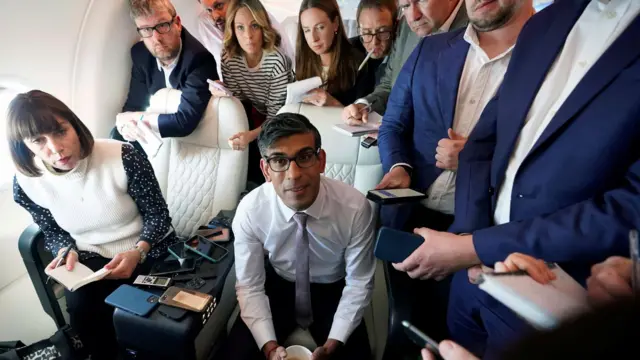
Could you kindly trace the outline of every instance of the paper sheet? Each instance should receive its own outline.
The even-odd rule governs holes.
[[[309,91],[318,88],[322,85],[322,81],[320,77],[315,77],[303,80],[294,82],[287,85],[287,95],[285,105],[292,104],[301,103],[303,99]]]

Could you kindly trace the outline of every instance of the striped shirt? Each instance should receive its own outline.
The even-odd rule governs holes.
[[[286,102],[286,85],[294,81],[291,60],[277,49],[272,52],[264,52],[261,62],[254,68],[249,68],[243,55],[230,57],[227,53],[223,53],[222,69],[223,81],[226,87],[240,100],[249,100],[258,111],[266,116],[267,120],[272,119]]]

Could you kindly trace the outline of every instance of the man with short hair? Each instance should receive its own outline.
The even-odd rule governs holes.
[[[357,48],[367,54],[372,53],[368,61],[369,71],[376,76],[376,86],[384,75],[384,71],[392,46],[396,28],[397,18],[397,6],[395,0],[361,0],[358,6],[356,17],[359,36],[350,39],[351,43]]]
[[[326,157],[318,130],[302,114],[282,113],[264,123],[257,142],[261,153],[261,168],[267,182],[244,197],[238,207],[233,223],[236,274],[237,278],[236,288],[242,321],[236,321],[221,352],[216,358],[240,360],[247,359],[282,359],[287,354],[282,345],[296,327],[308,329],[318,346],[311,359],[370,359],[370,349],[362,315],[371,300],[375,267],[373,252],[374,228],[374,213],[368,201],[358,190],[342,182],[324,177]]]
[[[201,6],[201,10],[198,16],[198,29],[202,43],[205,47],[216,59],[219,78],[222,79],[221,64],[221,55],[224,48],[224,36],[226,21],[227,9],[232,0],[197,0]],[[295,50],[286,34],[280,24],[274,16],[268,13],[272,27],[281,35],[281,42],[280,49],[291,61],[295,70]]]
[[[180,137],[187,136],[195,130],[205,111],[211,97],[206,79],[217,80],[215,60],[197,40],[184,29],[174,7],[169,0],[129,0],[130,14],[142,39],[131,48],[132,68],[129,92],[122,112],[116,116],[116,126],[111,136],[120,140],[134,141],[145,141],[136,124],[141,121],[162,137]],[[146,112],[152,95],[162,88],[172,88],[181,90],[181,101],[176,113],[168,114],[155,114]]]
[[[365,108],[371,104],[371,110],[383,115],[386,109],[389,95],[404,64],[422,38],[432,34],[454,30],[466,26],[468,22],[465,9],[462,5],[463,0],[398,0],[398,10],[401,16],[404,16],[406,21],[401,21],[396,38],[382,77],[374,92],[350,105],[343,110],[342,117],[344,122],[351,125],[359,125],[367,121],[369,110]]]

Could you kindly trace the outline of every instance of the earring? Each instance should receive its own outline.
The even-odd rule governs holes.
[[[334,33],[336,36],[338,33],[337,29]]]

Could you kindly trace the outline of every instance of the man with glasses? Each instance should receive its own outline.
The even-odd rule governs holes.
[[[282,345],[296,327],[307,328],[319,346],[314,352],[313,359],[369,359],[370,351],[366,330],[362,318],[364,310],[369,304],[372,295],[375,266],[373,254],[374,226],[374,214],[369,203],[358,190],[342,182],[324,177],[326,157],[318,130],[302,114],[282,113],[264,123],[257,142],[262,156],[261,168],[267,182],[245,196],[239,205],[233,223],[237,283],[236,287],[242,321],[236,321],[225,344],[216,358],[240,360],[260,358],[260,348],[267,359],[283,359],[286,353]]]
[[[193,132],[202,118],[211,96],[208,87],[207,79],[217,80],[216,65],[214,58],[203,46],[184,29],[174,7],[169,0],[129,0],[130,14],[143,41],[135,44],[131,49],[132,69],[129,93],[122,112],[116,117],[116,127],[111,136],[120,140],[137,141],[142,139],[137,123],[141,121],[162,137],[183,137]],[[154,114],[145,112],[150,103],[150,97],[162,88],[174,88],[182,91],[180,104],[176,113],[170,114]]]
[[[355,38],[350,39],[354,46],[367,54],[372,53],[367,63],[372,74],[375,74],[376,85],[379,83],[384,73],[384,69],[393,43],[393,37],[395,30],[397,15],[397,8],[395,0],[361,0],[358,6],[356,20],[357,18],[359,36]]]
[[[371,105],[371,110],[380,114],[384,114],[389,96],[402,67],[421,39],[434,33],[444,32],[464,27],[468,22],[465,9],[461,5],[464,0],[398,0],[398,9],[400,17],[404,16],[406,21],[400,22],[397,36],[385,67],[384,74],[372,94],[360,99],[353,104],[348,106],[343,110],[342,117],[343,121],[350,125],[359,125],[367,121],[368,113],[367,106]]]
[[[227,9],[232,0],[198,0],[201,10],[198,16],[198,29],[201,42],[205,47],[215,58],[218,65],[218,75],[222,79],[221,64],[221,57],[223,46]],[[281,35],[281,44],[279,48],[283,53],[287,55],[292,62],[295,62],[295,52],[290,40],[277,20],[272,14],[268,13],[272,27]],[[295,70],[295,63],[293,63],[293,67]]]

